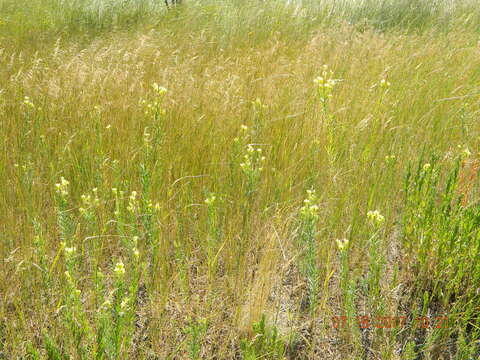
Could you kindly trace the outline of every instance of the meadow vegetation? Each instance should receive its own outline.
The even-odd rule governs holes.
[[[0,359],[431,359],[477,359],[480,355],[480,212],[478,185],[480,130],[480,11],[474,1],[369,0],[347,1],[190,1],[168,11],[161,0],[0,0]]]

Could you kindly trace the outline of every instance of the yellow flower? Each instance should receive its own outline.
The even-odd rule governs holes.
[[[156,83],[153,83],[152,86],[153,90],[159,95],[161,96],[165,95],[168,91],[165,87],[160,86]]]
[[[28,96],[25,96],[23,102],[23,104],[30,108],[35,109],[35,105],[34,104]]]
[[[341,252],[342,251],[348,246],[349,243],[349,240],[347,239],[336,239],[337,246]]]
[[[391,83],[385,79],[382,79],[379,84],[380,88],[386,89],[390,87],[391,85]]]
[[[119,261],[116,265],[114,269],[115,274],[119,277],[123,277],[123,276],[125,273],[125,267],[122,261]]]
[[[63,197],[69,196],[68,195],[69,181],[68,181],[63,177],[61,177],[60,183],[55,184],[57,194],[58,194]]]
[[[385,156],[385,158],[386,162],[390,163],[395,161],[396,160],[396,156],[394,155],[389,155]]]
[[[68,257],[70,257],[74,255],[76,251],[76,247],[66,247],[64,248],[65,254]]]
[[[304,201],[304,206],[300,209],[300,213],[303,219],[306,220],[317,220],[319,216],[318,217],[319,208],[317,204],[316,205],[317,200],[316,193],[315,195],[315,190],[311,189],[312,190],[307,190],[307,197]]]
[[[327,65],[324,65],[321,75],[316,77],[313,81],[316,86],[317,93],[321,102],[326,104],[327,99],[331,98],[333,94],[332,94],[334,86],[341,80],[333,78],[333,71],[329,70]]]
[[[209,205],[213,205],[215,203],[216,197],[214,194],[212,194],[207,198],[206,198],[204,202],[205,202],[205,204]]]
[[[379,225],[383,223],[385,219],[383,215],[382,216],[378,210],[373,210],[375,211],[368,211],[367,214],[367,218],[374,224]]]

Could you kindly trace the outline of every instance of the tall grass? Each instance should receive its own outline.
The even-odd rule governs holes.
[[[475,31],[479,30],[480,16],[475,1],[465,0],[450,1],[446,0],[427,1],[419,0],[367,0],[313,1],[309,0],[297,1],[276,0],[263,3],[259,6],[246,1],[223,1],[219,4],[211,1],[193,1],[181,8],[168,11],[163,1],[149,0],[126,0],[122,1],[104,0],[39,0],[25,1],[1,0],[0,5],[0,35],[4,46],[14,46],[19,42],[25,45],[25,49],[41,51],[45,45],[60,39],[73,39],[81,44],[99,35],[120,30],[130,30],[170,23],[188,23],[188,31],[195,29],[200,31],[206,27],[219,31],[227,43],[254,40],[258,42],[275,32],[289,33],[296,38],[300,32],[308,32],[320,26],[328,27],[346,23],[354,25],[356,30],[363,31],[373,28],[381,31],[396,30],[412,32],[421,32],[433,29],[441,32],[448,31],[457,26],[467,27]]]
[[[62,359],[293,358],[469,359],[479,356],[478,179],[479,105],[478,11],[469,2],[369,1],[308,3],[190,2],[167,13],[161,1],[0,1],[0,175],[0,358]],[[405,317],[403,326],[378,326],[390,318]]]

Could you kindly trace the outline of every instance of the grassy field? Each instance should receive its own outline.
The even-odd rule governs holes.
[[[480,172],[480,10],[474,1],[304,1],[301,5],[279,1],[189,1],[168,11],[161,0],[0,0],[0,359],[383,359],[478,359],[480,355]]]

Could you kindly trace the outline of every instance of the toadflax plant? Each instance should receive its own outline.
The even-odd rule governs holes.
[[[334,89],[340,80],[333,78],[333,71],[328,68],[328,65],[324,65],[320,76],[318,76],[313,80],[315,85],[315,93],[316,97],[320,103],[323,111],[323,117],[322,122],[324,125],[325,134],[327,141],[325,147],[327,154],[327,158],[332,165],[336,156],[337,149],[335,144],[339,135],[337,129],[333,113],[330,112],[329,104],[332,97]]]
[[[382,246],[383,246],[381,233],[385,219],[383,215],[377,210],[372,210],[367,212],[367,218],[371,233],[370,238],[368,242],[369,246],[369,265],[368,280],[369,300],[374,310],[383,310],[377,308],[382,306],[381,301],[381,278],[384,271],[385,261],[382,251]]]
[[[72,239],[74,232],[74,224],[72,219],[69,213],[68,205],[69,195],[69,188],[70,182],[63,177],[62,176],[59,183],[55,184],[56,194],[56,202],[57,222],[60,234],[60,239],[68,245],[71,245]]]
[[[328,65],[323,65],[323,69],[320,76],[318,76],[313,80],[315,85],[316,93],[317,97],[321,104],[325,114],[329,114],[329,109],[328,107],[330,99],[333,95],[333,90],[334,88],[340,80],[333,78],[333,71],[328,68]]]
[[[307,197],[304,201],[304,203],[299,212],[299,222],[300,222],[298,242],[302,252],[300,258],[300,269],[306,278],[307,280],[308,289],[309,307],[312,312],[315,308],[318,300],[319,272],[317,254],[317,245],[316,241],[317,227],[319,217],[318,213],[319,209],[317,202],[318,200],[314,190],[312,189],[307,191]]]
[[[80,265],[84,262],[83,257],[89,254],[77,250],[73,237],[74,225],[73,215],[69,211],[69,182],[63,178],[56,186],[57,220],[61,239],[60,248],[50,271],[54,268],[57,261],[63,256],[65,269],[63,278],[64,290],[58,306],[59,319],[66,332],[61,345],[56,344],[49,332],[44,331],[45,345],[50,358],[101,359],[124,359],[129,351],[135,329],[136,300],[141,274],[144,267],[140,261],[141,256],[138,246],[138,236],[132,236],[126,231],[121,233],[122,256],[126,261],[126,265],[121,258],[116,261],[109,275],[104,275],[100,269],[101,262],[95,260],[95,266],[87,276],[82,272],[86,269]],[[86,221],[88,232],[95,230],[91,225],[96,221],[95,208],[101,202],[95,188],[92,196],[86,195],[81,197],[82,206],[79,210],[80,217]],[[126,211],[123,211],[122,198],[114,190],[116,219],[128,219],[135,216],[139,210],[139,202],[135,191],[130,194]],[[86,285],[90,277],[93,283],[93,291]],[[93,252],[95,259],[99,256],[98,252]]]

